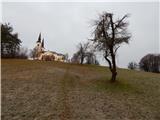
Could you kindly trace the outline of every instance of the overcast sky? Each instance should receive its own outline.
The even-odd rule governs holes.
[[[3,23],[9,22],[13,27],[15,32],[19,32],[19,37],[22,41],[22,45],[26,47],[31,49],[34,47],[40,32],[42,33],[42,37],[44,37],[46,50],[50,50],[55,51],[61,53],[69,53],[70,57],[76,50],[76,45],[80,42],[85,42],[89,38],[91,38],[91,34],[92,30],[91,23],[94,20],[98,18],[98,14],[106,11],[114,13],[115,19],[121,17],[127,13],[132,14],[128,20],[130,24],[128,28],[129,31],[132,35],[132,37],[129,45],[122,45],[118,52],[117,59],[117,63],[119,67],[127,67],[128,62],[132,61],[139,62],[140,58],[149,53],[159,53],[159,12],[159,7],[157,2],[119,2],[121,3],[113,2],[97,2],[83,3],[75,2],[77,3],[69,2],[67,3],[63,2],[59,3],[43,2],[44,3],[36,2],[22,2],[24,3],[16,2],[13,3],[9,2],[2,2],[2,19]],[[103,65],[107,65],[105,61],[99,58]]]

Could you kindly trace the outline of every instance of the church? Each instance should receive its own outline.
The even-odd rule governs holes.
[[[51,51],[48,50],[48,51],[45,50],[44,45],[44,38],[42,41],[41,37],[41,33],[40,33],[37,41],[36,44],[35,49],[34,47],[35,53],[35,58],[33,59],[48,61],[57,61],[64,62],[65,60],[65,56],[62,54]]]

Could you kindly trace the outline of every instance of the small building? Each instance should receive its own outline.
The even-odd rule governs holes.
[[[59,61],[64,62],[65,60],[65,55],[63,55],[63,54],[52,51],[46,51],[44,47],[44,40],[45,39],[41,40],[41,34],[40,32],[38,39],[36,43],[36,45],[34,49],[35,49],[35,58],[33,58],[38,60],[53,61]]]

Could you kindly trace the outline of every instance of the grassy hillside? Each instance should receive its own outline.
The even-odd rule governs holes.
[[[136,71],[132,71],[123,69],[118,69],[118,82],[114,84],[111,84],[108,82],[111,75],[107,67],[103,67],[87,65],[78,65],[54,62],[19,60],[7,59],[1,61],[1,69],[2,101],[2,120],[160,120],[160,74],[149,73]]]

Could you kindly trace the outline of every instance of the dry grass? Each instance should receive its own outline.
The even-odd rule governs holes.
[[[149,73],[119,69],[118,75],[118,82],[114,84],[109,83],[110,73],[108,69],[104,67],[84,65],[67,64],[63,63],[38,61],[18,60],[7,59],[2,61],[2,120],[160,120],[160,74]]]

